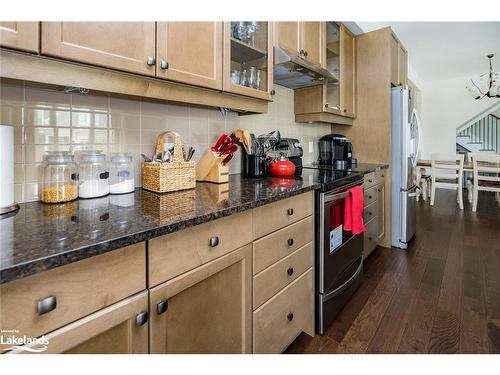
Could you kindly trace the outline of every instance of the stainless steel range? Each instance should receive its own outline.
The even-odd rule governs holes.
[[[334,170],[330,167],[310,166],[304,166],[305,169],[314,170],[314,179],[321,184],[321,188],[316,191],[315,204],[315,247],[316,283],[316,331],[323,335],[362,281],[363,271],[363,234],[354,235],[349,231],[343,231],[344,211],[345,199],[349,193],[347,192],[351,187],[363,185],[363,175],[355,172]]]

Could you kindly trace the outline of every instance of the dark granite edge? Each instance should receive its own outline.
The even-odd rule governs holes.
[[[388,169],[390,165],[389,164],[381,163],[359,163],[357,164],[364,165],[372,165],[373,167],[366,169],[362,171],[359,171],[359,173],[363,173],[363,175],[374,172],[380,170]],[[356,169],[353,169],[353,171],[356,171]]]
[[[145,241],[153,238],[172,233],[218,219],[224,217],[268,204],[304,193],[315,190],[320,187],[320,184],[314,183],[309,186],[289,191],[285,191],[272,196],[239,205],[229,207],[203,215],[186,220],[182,220],[140,232],[132,233],[113,239],[51,255],[33,260],[28,262],[20,263],[10,266],[0,271],[0,285],[12,281],[19,279],[85,259],[104,254],[111,251]]]

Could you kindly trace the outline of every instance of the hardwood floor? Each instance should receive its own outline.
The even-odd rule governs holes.
[[[496,353],[500,353],[500,209],[492,194],[480,193],[477,213],[472,213],[470,203],[464,202],[464,211],[459,210],[456,204],[456,192],[438,190],[434,207],[420,200],[417,205],[417,233],[407,250],[378,248],[365,262],[363,283],[324,335],[312,338],[303,333],[291,344],[285,353]]]

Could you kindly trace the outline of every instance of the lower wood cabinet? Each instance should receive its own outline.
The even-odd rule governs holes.
[[[61,328],[47,335],[49,342],[46,353],[89,354],[148,354],[148,298],[147,291],[144,291]]]
[[[314,314],[313,271],[310,269],[256,310],[253,314],[253,353],[280,353],[303,331],[312,336],[314,335]]]
[[[151,313],[150,340],[150,353],[251,353],[251,282],[252,274],[251,245],[247,245],[166,282],[150,290],[150,309]]]

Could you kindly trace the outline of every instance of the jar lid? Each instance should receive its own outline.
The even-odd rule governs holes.
[[[85,151],[80,154],[79,161],[82,163],[100,163],[105,162],[107,156],[100,151]]]
[[[113,163],[128,163],[132,162],[132,156],[128,153],[112,153],[110,157],[110,161]]]
[[[50,164],[54,164],[67,163],[73,162],[74,158],[73,154],[69,151],[47,151],[45,157],[46,162]]]

